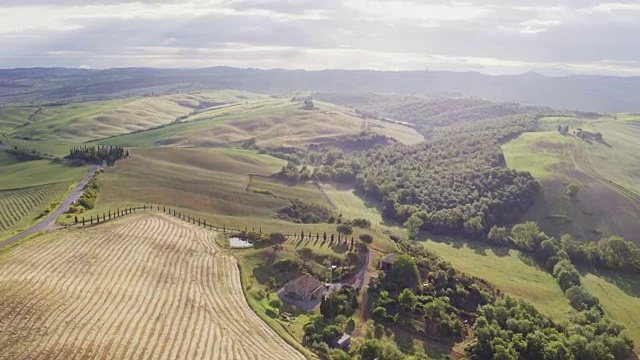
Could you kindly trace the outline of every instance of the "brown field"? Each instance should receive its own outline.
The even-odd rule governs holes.
[[[223,359],[305,359],[302,355],[282,339],[249,308],[242,291],[239,272],[235,258],[220,253],[213,239],[214,233],[163,215],[146,213],[133,215],[87,229],[64,230],[38,237],[2,252],[0,262],[0,359]]]

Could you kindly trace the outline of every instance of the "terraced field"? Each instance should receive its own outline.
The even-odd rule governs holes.
[[[44,185],[6,190],[0,190],[0,235],[26,222],[34,219],[48,204],[59,191],[67,185],[63,183],[53,183]]]
[[[187,358],[220,359],[305,359],[302,355],[284,341],[250,309],[243,295],[236,259],[219,252],[212,238],[215,234],[160,214],[147,213],[129,216],[92,228],[61,231],[33,239],[0,255],[0,346],[0,359],[164,359]]]

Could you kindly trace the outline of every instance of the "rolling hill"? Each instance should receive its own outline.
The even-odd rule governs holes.
[[[597,240],[604,236],[616,234],[640,244],[640,224],[636,221],[640,216],[640,187],[636,179],[640,171],[640,128],[635,121],[615,120],[614,116],[594,119],[570,117],[549,117],[539,120],[540,132],[526,133],[503,146],[507,165],[512,168],[531,172],[542,184],[541,195],[525,218],[537,221],[547,233],[557,235],[568,233],[581,240]],[[603,135],[603,141],[578,139],[572,132],[578,128]],[[558,133],[557,128],[559,124],[571,126],[569,133],[565,135]],[[566,196],[569,185],[577,185],[579,190],[575,196]]]
[[[226,67],[214,67],[199,69],[166,69],[134,68],[101,70],[48,68],[0,70],[0,104],[38,102],[47,101],[101,99],[118,97],[200,90],[231,89],[269,93],[278,93],[298,91],[355,92],[393,92],[402,94],[449,93],[461,93],[478,96],[494,101],[518,102],[526,104],[543,105],[559,108],[606,112],[623,112],[638,111],[640,103],[636,95],[640,90],[640,77],[624,77],[580,75],[549,77],[534,73],[494,76],[473,72],[419,71],[371,71],[327,70],[320,71],[243,69]]]

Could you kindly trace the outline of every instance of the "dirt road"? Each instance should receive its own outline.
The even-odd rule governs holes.
[[[102,167],[97,165],[93,165],[90,172],[83,178],[73,190],[62,202],[58,207],[43,220],[39,222],[30,228],[12,237],[0,242],[0,248],[10,245],[29,235],[49,229],[55,222],[57,218],[63,214],[70,206],[75,201],[81,196],[84,187],[91,178],[98,170],[102,169]]]

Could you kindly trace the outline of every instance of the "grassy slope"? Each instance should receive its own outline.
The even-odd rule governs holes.
[[[36,109],[31,107],[0,107],[0,135],[10,131],[16,127],[22,124],[27,120],[29,116],[33,114]]]
[[[606,312],[612,319],[625,325],[638,348],[640,341],[640,323],[636,320],[640,319],[640,280],[635,276],[623,275],[611,272],[605,271],[596,274],[592,273],[585,273],[582,278],[582,282],[589,292],[596,296],[600,301]]]
[[[456,268],[469,274],[486,280],[505,293],[523,298],[534,305],[538,310],[557,320],[564,319],[572,309],[568,301],[554,279],[548,272],[533,265],[517,251],[504,248],[494,248],[482,244],[459,242],[443,243],[429,240],[421,243],[424,247],[434,252],[447,261],[451,262]]]
[[[19,188],[61,182],[70,182],[81,178],[86,172],[86,167],[73,167],[62,164],[54,163],[48,160],[39,160],[24,162],[18,162],[4,151],[0,151],[0,172],[2,175],[0,178],[0,190],[5,189]]]
[[[636,180],[640,169],[640,127],[631,123],[601,119],[593,120],[570,118],[545,118],[539,123],[544,132],[524,134],[503,146],[506,160],[509,167],[530,172],[541,181],[543,187],[539,200],[524,218],[538,221],[543,229],[550,234],[559,235],[563,233],[570,233],[581,240],[597,240],[603,235],[616,234],[624,236],[639,244],[640,225],[636,220],[640,215],[640,197],[635,196],[640,190]],[[594,132],[602,132],[605,142],[585,142],[571,135],[560,135],[554,130],[558,124],[570,124],[570,132],[579,127]],[[581,187],[577,198],[571,199],[564,196],[568,186],[573,183]]]
[[[343,135],[354,135],[360,132],[363,120],[355,116],[351,109],[343,108],[330,104],[319,103],[316,109],[311,111],[301,110],[299,103],[284,99],[269,99],[246,102],[235,106],[207,111],[190,118],[188,122],[159,129],[109,139],[106,143],[124,146],[153,146],[162,145],[197,146],[223,146],[232,143],[238,143],[255,137],[259,146],[281,146],[304,147],[309,144],[327,141]],[[411,128],[377,121],[373,121],[372,130],[396,138],[401,142],[412,143],[422,141],[422,137]]]
[[[27,125],[19,127],[8,133],[9,137],[29,138],[39,140],[61,140],[73,142],[80,142],[123,134],[156,126],[170,123],[179,117],[188,115],[196,110],[223,103],[235,103],[264,96],[234,91],[222,91],[220,92],[165,95],[154,97],[132,98],[110,100],[82,102],[63,105],[42,107],[29,121],[27,117],[0,113],[0,122],[4,119],[15,120],[22,117],[22,123]],[[33,107],[32,113],[38,109]]]

